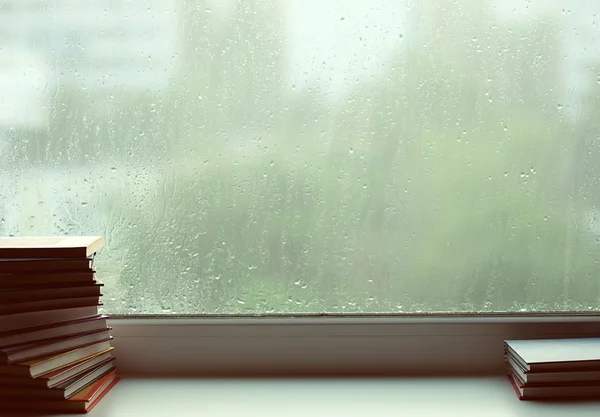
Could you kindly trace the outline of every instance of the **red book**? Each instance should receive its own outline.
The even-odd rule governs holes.
[[[104,363],[100,364],[89,370],[56,386],[49,389],[39,389],[28,387],[24,387],[9,385],[0,385],[0,397],[22,397],[31,400],[39,398],[44,399],[64,400],[69,398],[109,372],[115,369],[115,365],[111,362],[115,359],[113,357]]]
[[[40,375],[35,378],[27,376],[0,375],[0,385],[5,385],[43,389],[53,388],[94,368],[109,361],[115,360],[110,354],[115,348],[111,347],[99,353],[95,353],[80,361],[65,366],[60,368]]]
[[[93,282],[87,285],[81,285],[57,286],[44,288],[39,286],[33,286],[29,288],[20,288],[0,290],[0,304],[18,303],[42,300],[46,300],[64,298],[75,298],[100,296],[102,284]]]
[[[107,350],[111,349],[110,342],[107,340],[99,343],[96,343],[69,351],[54,355],[50,355],[21,363],[9,365],[0,365],[0,375],[4,375],[20,377],[35,378],[45,374],[79,362],[95,354],[106,352]]]
[[[107,328],[106,320],[108,317],[104,315],[97,315],[91,317],[73,320],[66,322],[10,331],[6,332],[0,332],[0,349],[25,344],[36,342],[41,343],[49,339],[63,338],[73,335],[89,332],[102,330]]]
[[[37,342],[13,347],[0,349],[0,364],[14,364],[45,356],[66,352],[74,349],[103,341],[107,341],[111,339],[109,332],[110,328],[105,328],[104,330],[89,332],[63,338],[50,339],[40,343]]]
[[[11,275],[18,274],[29,274],[35,272],[56,272],[79,271],[83,272],[91,270],[91,259],[86,258],[74,259],[52,259],[30,258],[17,258],[15,259],[0,259],[0,282],[11,278]]]
[[[67,322],[75,319],[96,316],[98,313],[98,306],[87,306],[85,307],[73,307],[65,309],[53,309],[41,311],[26,312],[8,315],[0,316],[0,332],[3,332],[40,326],[57,323]]]
[[[570,398],[600,398],[600,384],[596,382],[589,382],[552,384],[528,385],[524,384],[510,371],[508,376],[515,392],[520,400],[550,400]]]
[[[47,400],[46,399],[40,400],[24,401],[14,397],[0,398],[0,402],[3,406],[3,410],[25,412],[23,411],[50,413],[87,413],[115,386],[120,379],[115,369],[85,388],[65,401]]]
[[[45,287],[61,285],[71,285],[90,284],[95,283],[94,278],[95,271],[89,268],[84,270],[72,271],[52,271],[20,273],[0,273],[0,289],[10,289],[29,288],[37,286],[41,288]]]
[[[523,400],[523,393],[518,383],[517,382],[518,379],[511,373],[513,372],[508,372],[508,377],[511,384],[519,400]]]
[[[6,315],[37,311],[56,309],[63,309],[77,307],[94,306],[98,306],[100,302],[100,296],[95,296],[91,297],[71,298],[65,298],[46,300],[26,302],[21,303],[3,304],[0,305],[0,315]]]

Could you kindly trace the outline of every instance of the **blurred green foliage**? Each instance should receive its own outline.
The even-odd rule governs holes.
[[[584,114],[576,123],[565,118],[560,105],[559,30],[550,21],[503,27],[483,5],[448,14],[451,1],[421,15],[420,45],[400,48],[377,75],[360,80],[346,98],[333,103],[316,84],[298,93],[286,84],[283,67],[285,47],[280,3],[255,0],[238,2],[227,20],[211,19],[191,1],[184,2],[182,66],[165,96],[123,96],[111,103],[110,117],[91,123],[85,96],[64,90],[56,98],[57,113],[47,144],[29,144],[20,150],[31,160],[84,163],[90,154],[122,164],[143,164],[155,170],[159,178],[145,199],[127,199],[127,190],[106,190],[114,211],[131,226],[113,232],[113,245],[128,255],[119,276],[119,299],[106,307],[112,313],[220,313],[545,311],[598,309],[598,242],[582,221],[594,201],[596,171],[587,157],[598,145],[584,139],[598,136],[594,114],[600,101],[591,94]]]

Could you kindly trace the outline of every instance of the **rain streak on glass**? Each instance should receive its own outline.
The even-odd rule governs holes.
[[[524,2],[517,0],[444,0],[433,2],[314,0],[98,0],[90,3],[74,0],[2,0],[0,12],[0,235],[103,234],[109,243],[97,258],[98,278],[105,282],[105,310],[110,313],[173,314],[550,311],[597,309],[600,296],[600,196],[598,189],[600,146],[600,51],[597,1]]]

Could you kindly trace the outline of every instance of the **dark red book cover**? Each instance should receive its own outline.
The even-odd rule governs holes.
[[[0,274],[0,290],[43,288],[48,288],[69,285],[88,285],[95,282],[95,271],[91,269],[80,271],[53,271],[31,272],[19,274],[14,273]]]
[[[90,306],[51,309],[38,311],[28,312],[0,316],[0,331],[9,331],[29,328],[42,325],[65,322],[73,319],[89,317],[98,315],[98,306],[104,305],[100,301],[98,305]]]
[[[104,329],[85,333],[47,340],[43,343],[36,342],[9,348],[0,349],[0,364],[13,364],[27,361],[41,357],[52,355],[72,350],[94,343],[111,339],[109,333],[110,328]]]
[[[101,288],[103,284],[93,282],[86,285],[80,285],[62,286],[46,288],[40,287],[20,288],[0,290],[0,304],[5,304],[27,302],[42,300],[58,299],[63,298],[74,298],[98,296],[101,294]]]
[[[78,318],[57,323],[52,323],[39,326],[28,327],[26,328],[1,332],[0,333],[0,340],[4,337],[9,336],[32,332],[59,327],[65,326],[70,324],[74,324],[84,322],[91,321],[108,318],[108,316],[100,314],[96,314],[96,315],[88,317]]]
[[[70,259],[67,258],[63,259],[18,258],[14,259],[0,259],[0,281],[4,281],[3,277],[10,280],[10,274],[38,272],[53,272],[82,271],[89,270],[91,265],[92,260],[88,258]],[[9,276],[4,276],[5,273]]]
[[[62,323],[57,323],[41,326],[4,332],[0,332],[0,349],[7,349],[15,346],[33,343],[39,344],[48,341],[67,337],[88,332],[98,331],[107,327],[106,321],[109,317],[105,315],[96,315],[96,316],[67,321]]]
[[[91,297],[69,298],[56,299],[7,304],[0,304],[0,315],[8,315],[29,312],[40,311],[54,309],[63,309],[76,307],[95,306],[99,305],[100,300],[100,296],[95,296]]]

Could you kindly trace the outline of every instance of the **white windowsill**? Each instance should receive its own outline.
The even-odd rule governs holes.
[[[542,417],[597,417],[600,413],[600,402],[543,403],[519,401],[507,379],[499,377],[484,378],[308,379],[124,379],[90,412],[89,417],[232,417],[236,416],[253,417],[304,417],[315,416],[342,417],[419,416],[501,417],[505,416]]]
[[[502,341],[509,338],[579,337],[600,335],[600,316],[547,316],[445,317],[200,318],[112,319],[115,353],[122,380],[91,413],[91,417],[268,416],[398,416],[518,416],[529,417],[600,416],[600,402],[558,403],[520,402],[505,376]],[[392,374],[395,378],[333,379],[325,377],[275,379],[259,378],[232,379],[199,377],[213,375],[296,375],[307,374]],[[3,413],[0,404],[0,417],[11,416]]]

